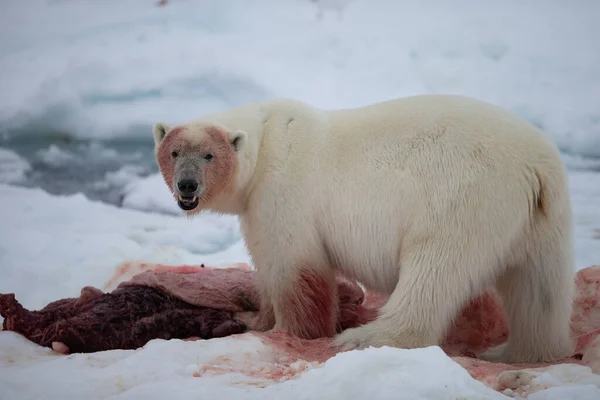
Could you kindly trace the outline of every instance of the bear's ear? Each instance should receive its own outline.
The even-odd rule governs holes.
[[[153,133],[155,145],[158,146],[170,128],[169,126],[161,122],[157,122],[154,126],[153,129]]]
[[[233,147],[236,152],[242,149],[246,142],[247,138],[247,133],[243,131],[239,130],[236,130],[238,131],[229,134],[230,143],[231,143]]]

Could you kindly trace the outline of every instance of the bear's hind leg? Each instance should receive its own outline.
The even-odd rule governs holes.
[[[572,296],[574,288],[574,270],[570,242],[568,225],[553,224],[548,231],[535,226],[533,235],[520,245],[525,260],[508,269],[497,281],[496,286],[502,298],[503,306],[509,322],[509,334],[507,342],[479,356],[488,361],[510,363],[523,363],[550,362],[571,356],[574,349],[574,342],[571,337],[570,322],[572,307]]]

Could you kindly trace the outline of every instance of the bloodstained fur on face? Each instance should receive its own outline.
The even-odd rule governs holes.
[[[196,155],[200,158],[210,152],[214,157],[205,167],[203,179],[204,191],[199,197],[199,205],[196,210],[207,208],[223,193],[230,193],[233,189],[234,178],[237,171],[237,157],[233,146],[230,142],[228,134],[218,127],[210,126],[196,128],[200,130],[194,138],[198,137],[198,144],[190,141],[190,127],[176,127],[170,130],[160,144],[157,154],[157,162],[164,180],[170,190],[174,195],[175,162],[171,154],[174,150],[183,155]]]

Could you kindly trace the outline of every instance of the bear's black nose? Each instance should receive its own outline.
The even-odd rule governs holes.
[[[196,191],[198,188],[198,184],[195,180],[189,179],[185,179],[178,181],[177,186],[182,195],[193,195]]]

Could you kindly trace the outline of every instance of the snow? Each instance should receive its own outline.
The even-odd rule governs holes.
[[[38,156],[43,162],[49,166],[60,166],[66,163],[72,163],[75,159],[74,155],[70,153],[60,149],[57,145],[52,145],[48,148],[40,151],[38,151]]]
[[[144,170],[142,167],[135,165],[125,165],[116,171],[110,171],[105,173],[104,180],[96,183],[96,187],[100,188],[113,186],[116,187],[121,187],[129,185],[131,182],[136,181]]]
[[[19,182],[24,180],[27,172],[31,170],[31,165],[22,157],[10,150],[0,147],[0,182],[5,183],[11,183]]]
[[[0,267],[2,278],[0,282],[0,293],[15,292],[25,307],[39,308],[56,298],[78,296],[82,286],[101,284],[108,281],[119,264],[128,260],[175,264],[218,264],[249,261],[245,248],[241,242],[237,221],[233,218],[225,218],[212,214],[206,214],[192,218],[150,214],[138,211],[120,209],[103,203],[90,201],[80,194],[69,196],[52,196],[39,189],[28,189],[3,185],[0,188],[0,218],[2,225],[0,232]]]
[[[168,189],[161,175],[158,173],[139,179],[132,179],[125,187],[123,193],[123,199],[122,203],[123,207],[128,208],[172,214],[176,215],[180,215],[180,209],[173,200],[173,196]]]
[[[576,265],[578,269],[588,266],[600,264],[600,173],[589,171],[574,171],[569,175],[571,199],[574,217],[575,233],[575,247]]]
[[[251,362],[264,369],[277,360],[271,350],[258,339],[249,335],[197,342],[152,340],[139,350],[119,350],[90,354],[76,354],[65,357],[32,345],[17,335],[10,332],[0,335],[0,364],[3,398],[24,400],[38,398],[132,399],[147,398],[208,399],[247,399],[282,398],[297,399],[363,399],[372,397],[380,399],[447,399],[451,396],[492,400],[506,397],[471,378],[468,373],[436,347],[413,350],[384,348],[339,354],[320,365],[296,365],[298,378],[262,387],[265,382],[238,374],[193,376],[218,356],[227,356],[239,363]],[[425,379],[416,380],[415,375]],[[20,367],[7,367],[15,364]]]
[[[107,173],[96,185],[123,187],[122,208],[87,199],[83,194],[54,196],[39,189],[12,186],[23,182],[32,165],[8,148],[0,147],[0,293],[14,292],[24,307],[35,309],[59,298],[77,296],[83,285],[104,286],[125,261],[225,266],[249,260],[235,218],[206,214],[190,219],[183,217],[159,175],[143,176],[146,171],[100,143],[106,138],[141,138],[151,142],[151,124],[159,120],[173,123],[247,102],[278,97],[294,97],[324,108],[352,107],[405,95],[440,92],[471,95],[504,106],[543,128],[559,146],[568,165],[574,214],[577,269],[600,263],[600,158],[600,133],[600,79],[597,17],[600,13],[600,2],[530,1],[483,2],[472,0],[415,2],[410,0],[201,0],[169,0],[167,5],[159,8],[154,0],[103,1],[33,0],[26,2],[3,2],[0,8],[0,125],[0,140],[30,139],[49,134],[99,139],[78,153],[52,145],[36,153],[36,161],[47,167],[70,164],[78,168],[90,158],[123,162],[122,168]],[[414,350],[384,348],[342,353],[322,364],[296,363],[287,371],[293,379],[263,383],[246,367],[220,375],[196,374],[224,357],[231,363],[268,370],[278,363],[272,346],[251,335],[205,341],[155,340],[138,350],[64,356],[36,346],[11,332],[0,332],[0,396],[3,400],[45,398],[127,399],[140,398],[278,398],[385,399],[508,398],[475,380],[436,347]],[[598,376],[574,366],[560,366],[535,377],[532,382],[549,388],[531,394],[528,399],[600,399]]]
[[[325,12],[319,21],[316,5],[308,0],[201,0],[171,0],[165,7],[158,7],[155,0],[102,1],[32,0],[3,3],[0,18],[0,90],[11,95],[0,96],[0,132],[10,136],[42,131],[98,138],[132,136],[150,137],[152,123],[159,120],[172,123],[250,101],[292,96],[324,108],[352,107],[410,94],[440,92],[467,94],[505,106],[547,130],[565,152],[600,156],[600,110],[596,107],[600,84],[597,17],[600,13],[600,1],[587,1],[573,7],[570,1],[484,2],[473,0],[415,2],[411,0],[329,0],[316,2]],[[342,2],[341,20],[329,6]]]
[[[543,400],[566,399],[589,400],[596,400],[600,394],[597,386],[593,385],[582,385],[575,388],[567,386],[559,387],[553,387],[546,390],[534,393],[527,397],[528,400]]]

